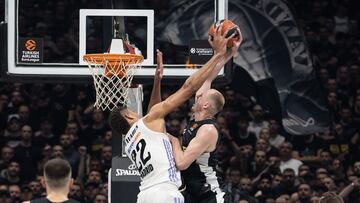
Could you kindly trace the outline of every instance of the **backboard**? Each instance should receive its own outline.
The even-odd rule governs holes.
[[[202,57],[211,57],[212,51],[206,43],[208,28],[215,20],[227,18],[227,0],[185,0],[181,1],[169,0],[141,0],[127,1],[123,0],[49,1],[5,0],[5,25],[2,29],[6,32],[4,43],[8,43],[1,56],[7,60],[2,66],[3,75],[14,80],[19,79],[23,81],[28,80],[33,81],[40,80],[69,81],[73,82],[91,80],[90,73],[87,66],[82,59],[83,55],[89,53],[103,53],[108,51],[114,31],[114,22],[118,23],[123,33],[127,33],[129,39],[142,53],[145,59],[141,70],[137,72],[134,78],[135,83],[144,83],[151,82],[155,71],[156,63],[155,49],[160,49],[164,54],[165,69],[164,74],[164,82],[183,80],[204,64],[204,60],[193,60],[191,56]],[[230,68],[226,66],[225,70],[219,73],[219,78],[226,78]],[[194,18],[202,18],[203,25],[195,25]]]

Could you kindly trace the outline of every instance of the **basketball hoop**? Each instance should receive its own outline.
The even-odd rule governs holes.
[[[102,54],[88,54],[84,55],[83,60],[87,63],[91,73],[93,77],[96,94],[96,101],[94,106],[102,110],[112,110],[120,105],[125,106],[129,106],[128,96],[128,92],[134,75],[137,70],[141,68],[141,63],[144,59],[142,55],[132,54],[118,54],[104,53]]]

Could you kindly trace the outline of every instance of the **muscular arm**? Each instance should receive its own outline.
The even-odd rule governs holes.
[[[201,87],[196,93],[196,98],[201,95],[202,95],[202,93],[210,89],[213,81],[217,76],[225,64],[218,63],[216,66],[214,71],[210,74],[209,78],[205,81]],[[225,60],[228,61],[235,55],[238,49],[238,45],[240,45],[243,39],[240,29],[239,28],[237,29],[240,34],[239,41],[236,42],[232,48],[227,50],[226,53]],[[215,53],[215,50],[214,51]]]
[[[153,106],[149,113],[149,118],[150,116],[154,119],[162,118],[186,101],[197,91],[207,78],[214,69],[216,64],[219,62],[225,63],[224,57],[218,53],[212,57],[203,67],[188,78],[180,89],[172,95],[170,96],[164,101]]]
[[[212,41],[211,41],[209,37],[209,42],[212,46],[216,52],[208,62],[200,69],[187,79],[183,85],[179,90],[162,102],[153,106],[149,113],[147,117],[147,122],[150,122],[159,119],[163,118],[174,109],[179,106],[191,97],[203,84],[210,75],[214,72],[217,65],[219,63],[223,66],[227,62],[226,55],[226,44],[229,38],[233,37],[233,34],[228,38],[225,37],[227,33],[221,34],[221,27],[216,33]],[[236,44],[237,48],[241,44]]]
[[[163,74],[163,60],[162,51],[161,53],[158,49],[157,52],[157,66],[155,75],[153,83],[153,87],[152,89],[151,96],[148,107],[147,112],[149,112],[152,107],[156,104],[161,102],[161,81]]]
[[[344,188],[339,194],[339,196],[343,198],[343,199],[347,198],[350,193],[355,189],[355,187],[359,188],[360,186],[360,178],[358,178],[352,183],[351,183]]]
[[[218,137],[217,129],[212,125],[207,124],[200,127],[195,137],[191,141],[185,151],[182,151],[181,146],[179,141],[176,137],[170,136],[171,142],[172,144],[174,157],[176,165],[179,170],[184,170],[188,168],[191,164],[193,162],[202,154],[206,152],[212,152],[215,148]]]

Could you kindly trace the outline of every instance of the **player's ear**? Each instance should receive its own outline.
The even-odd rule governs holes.
[[[204,110],[205,109],[209,109],[211,105],[210,104],[207,100],[203,105]]]

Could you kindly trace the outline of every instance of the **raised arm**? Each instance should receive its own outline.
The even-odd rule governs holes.
[[[157,49],[157,66],[154,78],[152,91],[147,111],[148,113],[152,107],[156,104],[161,102],[161,82],[163,75],[163,57],[162,52]]]
[[[343,189],[339,194],[340,197],[344,199],[346,199],[351,192],[356,188],[359,188],[360,186],[360,178],[357,178],[356,180],[348,185],[344,188]]]
[[[210,89],[213,81],[217,76],[225,64],[218,63],[215,68],[214,72],[211,73],[209,77],[203,84],[200,89],[196,92],[196,96],[195,98],[196,100],[198,96],[202,95],[202,93]],[[234,46],[226,51],[226,56],[225,60],[228,61],[237,53],[238,48],[241,43],[243,39],[243,37],[239,28],[237,28],[239,35],[239,40],[236,42],[235,42]],[[215,50],[214,51],[215,53]]]
[[[148,119],[151,120],[163,118],[169,113],[179,106],[191,97],[203,84],[210,75],[215,71],[218,64],[223,66],[227,62],[228,58],[226,56],[226,44],[228,40],[234,36],[234,34],[227,38],[225,37],[227,33],[226,31],[222,36],[221,31],[222,27],[217,31],[212,41],[211,41],[209,36],[209,42],[215,51],[215,53],[209,61],[200,69],[187,79],[183,85],[179,90],[169,97],[164,101],[156,105],[150,110]],[[236,44],[235,46],[239,47],[240,44]]]

